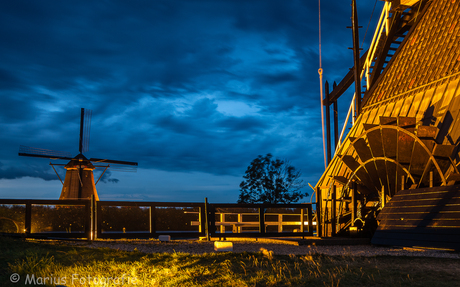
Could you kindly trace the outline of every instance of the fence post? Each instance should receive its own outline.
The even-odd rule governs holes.
[[[259,207],[259,233],[264,234],[265,234],[265,222],[264,217],[265,209],[263,205]]]
[[[94,210],[95,205],[94,194],[93,195],[92,193],[91,198],[89,205],[89,216],[87,216],[87,219],[86,224],[90,225],[86,228],[87,238],[89,242],[93,241],[95,234],[95,215],[95,208]]]
[[[205,226],[206,240],[209,241],[210,241],[209,226],[208,211],[209,213],[208,206],[208,200],[206,196],[205,199]]]
[[[321,203],[322,199],[321,198],[322,194],[320,193],[322,192],[320,187],[317,187],[316,194],[316,219],[317,223],[316,227],[317,231],[317,236],[320,237],[322,236],[322,228],[321,219],[322,221],[321,214],[321,208],[322,210]]]
[[[283,231],[283,214],[278,214],[278,233],[284,232]]]
[[[225,223],[225,213],[221,213],[220,216],[220,222],[223,223]],[[221,234],[225,234],[225,225],[222,225],[221,223],[220,227],[220,232]]]
[[[336,186],[335,183],[332,187],[331,204],[331,226],[332,230],[331,232],[332,236],[335,236],[336,234],[336,227],[337,223],[336,212]]]
[[[352,200],[351,209],[352,209],[351,212],[352,212],[351,217],[351,226],[353,227],[355,226],[356,214],[357,204],[356,206],[357,201],[356,200],[357,188],[357,184],[354,180],[352,183],[351,196],[351,202]]]
[[[385,189],[383,185],[382,184],[381,193],[381,197],[382,195],[381,202],[381,207],[384,208],[386,203]]]
[[[301,223],[300,230],[301,233],[304,233],[304,208],[301,208],[301,215],[300,213],[301,218],[300,223]],[[310,226],[309,227],[310,229]]]

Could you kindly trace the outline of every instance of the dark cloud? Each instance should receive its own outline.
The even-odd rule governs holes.
[[[17,158],[18,145],[24,145],[78,153],[80,107],[93,109],[89,157],[137,161],[142,169],[178,172],[201,172],[217,175],[242,175],[250,162],[260,154],[272,153],[277,157],[289,159],[310,178],[318,177],[322,170],[318,66],[318,3],[314,1],[233,1],[180,0],[168,1],[80,1],[74,4],[63,1],[18,1],[0,2],[0,129],[2,141],[0,177],[11,179],[29,176],[52,180],[57,178],[45,159]],[[353,64],[351,51],[346,48],[351,46],[350,13],[350,3],[324,3],[322,8],[323,64],[326,79],[339,82]],[[360,4],[360,24],[366,27],[373,5]],[[118,175],[113,179],[108,171],[101,179],[103,183],[117,182]],[[339,111],[346,110],[345,104],[340,103]]]
[[[95,177],[95,181],[97,181],[99,178],[100,176],[100,181],[106,183],[118,183],[119,181],[119,179],[115,178],[111,178],[112,174],[113,173],[109,170],[107,170],[101,175],[103,176],[99,175],[100,171],[97,172],[93,172]]]
[[[49,169],[44,169],[42,166],[30,164],[31,165],[13,166],[6,166],[0,162],[0,179],[16,179],[24,177],[34,177],[43,179],[47,181],[54,180],[58,179],[55,173],[50,173],[53,172]]]

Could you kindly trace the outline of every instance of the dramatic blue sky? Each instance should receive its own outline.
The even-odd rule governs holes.
[[[318,1],[221,0],[91,1],[33,1],[0,1],[0,198],[35,198],[58,199],[62,186],[49,164],[50,160],[18,156],[19,145],[78,153],[80,107],[93,110],[88,157],[105,158],[140,162],[137,173],[112,170],[97,186],[100,200],[193,201],[236,202],[239,192],[239,184],[249,163],[259,155],[271,153],[277,158],[290,160],[293,165],[302,171],[304,180],[314,185],[324,170],[320,122],[318,61]],[[352,46],[350,25],[351,1],[322,0],[323,66],[326,80],[339,82],[353,64],[352,52],[346,48]],[[365,33],[375,1],[358,1],[362,40]],[[370,40],[383,3],[379,0],[364,45]],[[349,102],[344,98],[340,103],[342,119]]]

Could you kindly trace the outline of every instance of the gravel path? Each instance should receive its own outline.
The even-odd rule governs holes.
[[[318,253],[328,255],[363,256],[367,257],[380,255],[401,256],[436,257],[460,259],[460,253],[411,248],[385,247],[369,245],[324,245],[318,246],[308,245],[298,246],[295,242],[269,241],[271,240],[258,241],[228,240],[233,243],[233,252],[260,252],[262,248],[268,251],[272,251],[276,255],[302,255]],[[195,240],[174,240],[167,242],[161,242],[157,240],[104,240],[91,243],[83,242],[66,242],[61,244],[72,245],[78,245],[93,248],[99,248],[103,247],[127,251],[138,251],[146,253],[166,253],[180,252],[194,254],[214,253],[214,242],[201,241]]]

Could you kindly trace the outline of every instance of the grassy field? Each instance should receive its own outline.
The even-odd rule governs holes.
[[[401,257],[380,256],[374,257],[329,256],[320,255],[288,256],[279,256],[266,253],[215,253],[200,255],[194,255],[183,253],[165,253],[147,254],[139,252],[128,252],[103,248],[95,249],[75,246],[55,245],[47,243],[0,237],[0,286],[44,285],[53,286],[57,285],[74,286],[459,286],[460,278],[460,261],[453,259]],[[19,279],[18,284],[10,282]]]

